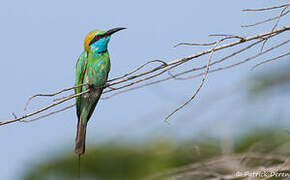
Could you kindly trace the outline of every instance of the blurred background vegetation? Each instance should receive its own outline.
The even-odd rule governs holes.
[[[91,180],[108,180],[173,179],[187,180],[192,179],[243,179],[243,177],[238,178],[235,174],[238,171],[254,171],[279,172],[290,173],[290,165],[287,161],[290,155],[290,131],[282,127],[268,127],[266,128],[252,129],[240,136],[231,139],[231,143],[222,138],[216,138],[210,137],[181,139],[177,138],[151,139],[144,140],[137,142],[121,142],[117,140],[106,144],[88,145],[86,154],[81,158],[81,173],[82,179]],[[73,154],[71,150],[67,150],[58,154],[50,159],[27,168],[27,173],[22,176],[21,179],[28,180],[48,180],[52,179],[57,180],[66,180],[77,179],[78,165],[77,157]],[[289,94],[290,76],[289,67],[283,67],[257,76],[250,81],[248,90],[249,104],[254,103],[258,98],[260,103],[264,103],[266,99],[271,99],[274,93],[280,92],[280,96],[284,94],[286,98]],[[277,179],[282,179],[286,177],[270,177]]]
[[[121,180],[136,180],[148,178],[151,179],[168,179],[179,174],[184,172],[171,173],[170,170],[178,167],[182,167],[193,163],[198,164],[202,162],[206,162],[219,157],[229,155],[222,152],[221,144],[224,144],[217,139],[206,138],[202,140],[186,140],[181,142],[173,139],[157,140],[140,144],[123,144],[117,143],[105,144],[94,146],[89,146],[88,150],[81,160],[81,171],[82,179]],[[269,129],[257,130],[237,140],[237,142],[234,146],[231,155],[238,155],[248,153],[254,153],[258,156],[243,158],[254,158],[247,161],[246,167],[251,168],[259,166],[269,167],[284,164],[284,159],[280,160],[281,156],[289,157],[290,153],[290,134],[285,131]],[[66,180],[73,179],[77,179],[78,165],[77,157],[73,154],[64,152],[50,160],[29,168],[28,172],[23,179],[28,180],[33,180],[44,179],[42,180],[59,179]],[[211,171],[222,174],[233,174],[236,167],[232,166],[225,167],[221,170],[222,163],[217,160],[217,164],[213,167],[211,167]],[[194,177],[189,177],[192,179],[209,179],[208,175],[201,173]],[[269,159],[262,158],[258,155],[273,156]],[[226,163],[230,165],[234,159],[229,158]],[[169,170],[165,175],[158,175],[159,173]],[[239,159],[239,161],[245,163],[245,159]],[[157,177],[151,177],[149,176],[157,174]],[[184,171],[192,171],[192,168]]]

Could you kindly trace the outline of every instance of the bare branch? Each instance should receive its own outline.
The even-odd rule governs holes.
[[[245,25],[240,26],[244,28],[246,27],[250,27],[266,23],[267,22],[273,21],[274,20],[279,19],[284,16],[288,14],[289,12],[290,11],[285,11],[287,12],[283,13],[278,16],[274,17],[261,21],[257,22],[253,24]]]
[[[170,180],[184,179],[189,176],[194,177],[193,175],[208,175],[214,179],[243,179],[248,177],[243,175],[238,176],[233,172],[237,171],[243,171],[259,172],[263,173],[267,172],[277,172],[285,170],[289,170],[289,157],[277,154],[267,154],[263,153],[247,152],[248,153],[239,154],[223,155],[219,157],[208,160],[204,162],[200,162],[189,164],[169,170],[164,171],[143,179],[144,180],[155,180],[159,179]],[[254,161],[258,159],[262,159],[266,161],[271,161],[275,160],[281,162],[270,166],[262,168],[259,166],[255,168],[251,166],[249,167],[245,166],[243,162],[246,159],[250,161]],[[229,166],[230,162],[234,162],[236,165],[236,167]],[[228,169],[221,174],[220,173],[220,169]],[[236,169],[237,166],[240,169]],[[228,171],[229,173],[224,174]]]
[[[216,37],[221,36],[225,38],[220,40],[221,41],[222,41],[226,39],[236,38],[241,40],[245,40],[243,39],[245,38],[237,35],[223,34],[211,34],[208,36],[218,36]]]
[[[290,38],[289,40],[287,40],[272,47],[264,51],[260,52],[255,55],[233,64],[214,69],[208,72],[210,73],[219,71],[231,68],[247,62],[260,56],[273,50],[286,44],[290,42]],[[202,73],[200,73],[198,74],[184,78],[182,79],[190,79],[198,77],[202,75]]]
[[[255,65],[250,69],[253,70],[259,66],[266,63],[279,59],[286,56],[290,55],[290,52],[283,54],[274,58],[269,59],[261,62]]]
[[[182,45],[197,46],[210,46],[216,44],[216,41],[208,43],[179,43],[174,46],[175,47],[181,46]]]
[[[270,37],[270,35],[274,35],[273,36],[285,31],[290,30],[290,26],[289,26],[270,32],[264,33],[257,35],[246,37],[242,40],[235,41],[230,43],[221,45],[217,47],[216,47],[215,51],[221,50],[227,48],[249,41],[266,37]],[[168,66],[175,65],[174,67],[178,66],[188,61],[201,56],[207,54],[212,51],[212,47],[211,49],[206,50],[187,57],[172,61],[166,64]],[[123,79],[113,82],[109,85],[115,85],[121,83],[149,74],[159,70],[165,68],[166,66],[162,66],[164,67],[159,66],[159,67],[151,69],[151,70],[143,72],[133,76]],[[143,80],[138,80],[134,82],[124,85],[118,87],[115,89],[119,89],[124,88],[143,81],[146,80],[150,79],[165,72],[170,69],[167,69],[156,75],[151,76],[147,78],[141,79]],[[113,90],[108,90],[103,93],[111,92]]]
[[[75,106],[75,104],[73,104],[68,106],[67,106],[61,109],[54,111],[51,112],[46,114],[33,119],[25,120],[20,120],[20,122],[30,122],[44,118],[52,115],[66,110],[71,108]]]
[[[211,34],[208,36],[221,36],[225,37],[219,40],[207,43],[180,43],[174,46],[175,47],[182,45],[198,46],[207,46],[214,45],[218,42],[224,41],[224,40],[228,39],[237,38],[241,40],[242,41],[244,41],[244,37],[239,36],[235,35],[219,34]]]
[[[179,77],[180,76],[191,72],[200,70],[206,68],[206,65],[203,66],[195,68],[175,74],[171,74],[170,77],[169,77],[151,82],[139,86],[131,87],[133,88],[123,90],[115,93],[101,99],[108,99],[116,95],[127,92],[129,91],[138,89],[144,87],[160,83],[171,79],[184,80],[186,79]],[[262,42],[264,40],[262,39],[260,40],[255,42],[229,55],[211,63],[210,66],[220,63],[242,52],[253,47],[258,44]],[[168,71],[169,73],[171,72],[169,71]]]
[[[182,78],[178,76],[181,76],[188,73],[204,69],[208,65],[203,65],[205,66],[202,66],[185,71],[175,74],[171,74],[170,77],[167,77],[163,79],[158,80],[144,84],[127,89],[120,91],[110,95],[111,96],[104,97],[101,99],[108,99],[114,96],[124,93],[141,88],[152,85],[160,83],[171,79],[182,80],[186,80],[198,77],[204,74],[202,73],[200,73],[195,75]],[[237,63],[227,66],[222,67],[215,69],[209,71],[209,73],[227,69],[230,68],[231,68],[244,63],[268,52],[285,44],[286,44],[285,41],[282,45],[280,44],[279,43],[278,47],[273,47],[261,53],[261,52],[257,55],[251,57]],[[255,42],[231,54],[222,58],[211,63],[210,66],[220,63],[244,51],[255,46],[263,41],[263,39],[260,40]]]
[[[171,116],[184,107],[192,101],[196,96],[204,84],[205,81],[208,73],[209,72],[209,68],[211,61],[212,57],[216,47],[220,41],[215,44],[215,45],[212,49],[212,51],[208,59],[208,61],[206,69],[204,73],[204,75],[198,88],[194,93],[190,99],[183,104],[177,108],[172,112],[165,118],[165,122],[168,122],[168,120]]]
[[[290,12],[290,11],[288,11],[284,13],[284,11],[286,11],[288,7],[287,5],[286,7],[284,7],[277,19],[276,23],[275,24],[272,29],[272,31],[274,31],[278,25],[280,20],[282,16],[284,16]]]
[[[141,69],[145,66],[151,63],[155,62],[159,62],[166,66],[168,64],[164,61],[160,60],[153,60],[149,61],[141,65],[134,70],[130,72],[125,74],[122,76],[117,77],[109,80],[107,81],[109,82],[124,78],[128,76],[129,75],[133,74]]]
[[[142,72],[138,74],[126,78],[120,79],[122,80],[115,81],[110,84],[110,86],[118,84],[125,82],[129,80],[132,80],[139,77],[149,74],[164,68],[168,66],[171,66],[177,64],[182,64],[188,61],[206,54],[210,53],[212,50],[213,49],[209,49],[195,54],[194,55],[179,59],[177,59],[167,63],[167,65],[161,65],[157,67],[147,71]],[[247,37],[245,37],[243,41],[240,40],[236,41],[226,44],[221,45],[217,47],[216,47],[215,51],[218,51],[227,48],[235,46],[239,44],[257,39],[258,39],[274,34],[278,34],[282,32],[290,30],[290,26],[287,26],[276,30],[272,32],[268,32],[251,36]]]
[[[290,6],[290,3],[286,3],[288,4],[284,4],[279,6],[275,6],[267,8],[253,9],[244,9],[241,11],[263,11],[277,9]]]
[[[289,7],[287,6],[285,7],[284,7],[279,16],[278,17],[278,18],[275,24],[272,29],[272,33],[274,31],[279,23],[281,16],[282,18],[283,12]],[[268,40],[269,39],[265,39],[262,45],[261,50],[262,51],[265,45]],[[288,10],[287,12],[289,12]]]
[[[24,109],[25,110],[26,110],[29,104],[33,98],[43,96],[50,97],[55,96],[64,92],[72,90],[83,86],[88,85],[87,83],[85,84],[81,84],[77,86],[75,86],[68,88],[63,89],[54,93],[48,94],[36,94],[30,97],[29,98],[26,103]]]
[[[22,116],[11,120],[5,121],[0,121],[0,126],[11,123],[16,122],[21,120],[32,116],[49,109],[57,105],[67,101],[76,97],[80,96],[89,92],[91,90],[87,90],[82,92],[81,93],[72,95],[67,97],[64,99],[60,101],[58,101],[47,106],[35,111],[31,113],[26,114]]]
[[[111,88],[106,90],[102,93],[107,93],[128,87],[143,82],[147,81],[153,78],[158,77],[164,73],[185,63],[189,61],[197,58],[201,56],[221,50],[239,45],[243,43],[248,42],[255,40],[259,40],[251,45],[252,46],[261,42],[261,40],[267,39],[275,36],[283,32],[290,30],[290,25],[282,28],[269,32],[254,35],[246,37],[242,37],[233,35],[225,35],[217,42],[220,42],[226,39],[236,38],[240,39],[238,40],[217,46],[208,49],[194,54],[190,56],[174,60],[169,62],[165,62],[161,60],[155,60],[145,63],[129,73],[110,80],[104,87],[104,88],[108,87]],[[35,111],[13,119],[6,121],[0,122],[0,126],[6,124],[19,121],[35,115],[39,113],[47,110],[57,105],[79,96],[90,91],[88,90],[81,93],[64,97],[57,101],[45,107],[39,109]],[[29,99],[27,105],[34,97],[41,96],[54,96],[73,89],[77,88],[79,86],[74,86],[74,87],[61,90],[55,93],[49,94],[39,94],[35,95]],[[186,73],[205,68],[208,69],[210,66],[220,62],[222,62],[222,60],[207,64],[205,67],[192,68],[192,69],[173,76],[176,77]],[[136,74],[135,73],[151,62],[161,62],[162,64]],[[146,85],[142,85],[138,87],[133,87],[132,89],[146,86],[152,84],[156,84],[165,80],[159,80],[157,81],[150,82]],[[226,59],[235,55],[243,51],[244,50],[240,50],[223,59]],[[206,74],[213,72],[219,69],[215,69],[206,71]],[[127,82],[128,83],[116,87],[115,85],[119,84]],[[171,76],[166,78],[166,80],[174,78]],[[211,58],[208,59],[211,61]]]

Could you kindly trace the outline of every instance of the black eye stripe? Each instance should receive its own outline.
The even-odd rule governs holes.
[[[102,38],[106,36],[104,35],[99,35],[95,36],[91,42],[88,44],[90,45]]]

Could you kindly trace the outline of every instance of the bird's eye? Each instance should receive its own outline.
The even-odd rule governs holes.
[[[95,36],[89,44],[90,45],[102,38],[102,35],[99,35]]]

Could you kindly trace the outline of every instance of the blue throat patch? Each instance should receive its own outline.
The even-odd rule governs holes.
[[[107,36],[107,37],[102,38],[97,41],[91,45],[90,49],[96,52],[94,53],[98,53],[107,51],[108,41],[109,43],[110,37],[111,36]]]

